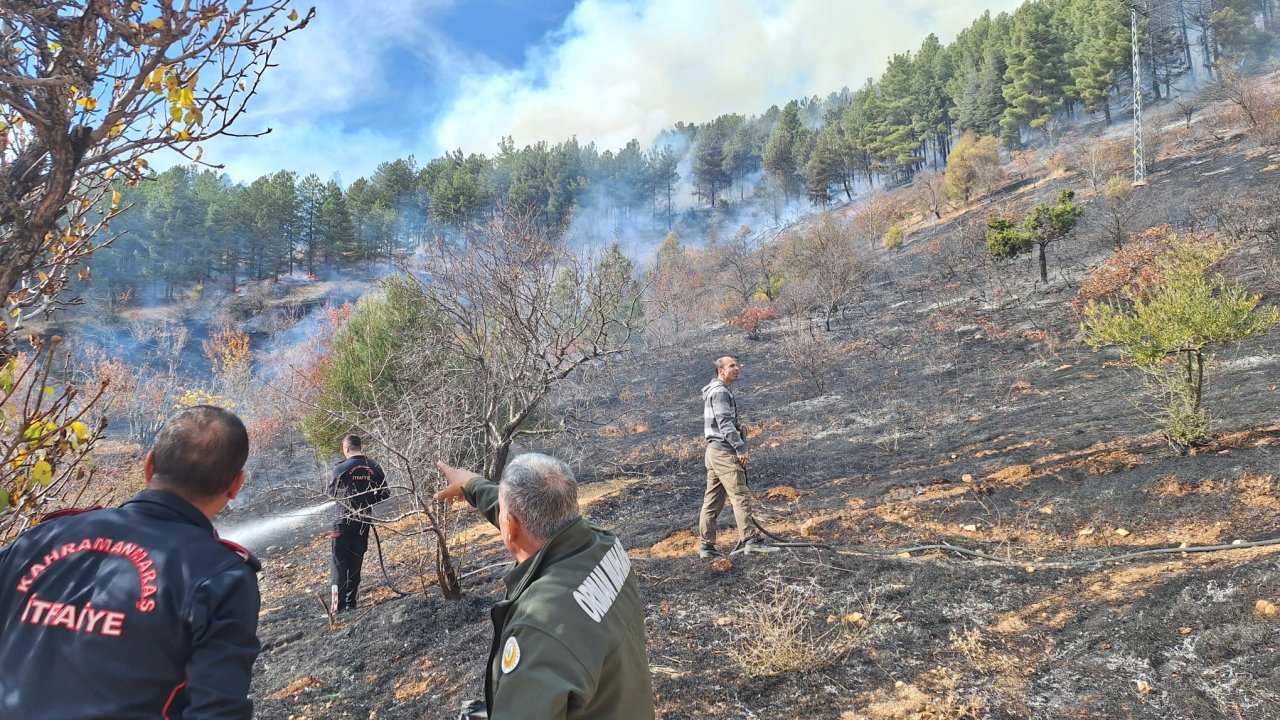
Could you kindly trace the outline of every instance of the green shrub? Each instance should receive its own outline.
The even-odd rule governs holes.
[[[1155,259],[1156,273],[1145,274],[1106,303],[1092,299],[1085,308],[1082,329],[1086,342],[1095,347],[1114,345],[1145,374],[1149,392],[1156,397],[1159,415],[1170,441],[1183,447],[1205,443],[1210,438],[1210,419],[1202,401],[1214,346],[1225,346],[1265,333],[1280,320],[1280,309],[1273,307],[1257,308],[1261,296],[1249,294],[1241,284],[1227,282],[1221,275],[1210,272],[1230,252],[1225,245],[1211,240],[1171,237],[1168,251]]]
[[[904,231],[900,225],[895,224],[891,226],[885,236],[882,244],[885,249],[891,251],[898,251],[903,247]]]

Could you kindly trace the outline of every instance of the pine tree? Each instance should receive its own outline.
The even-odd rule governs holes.
[[[320,248],[320,211],[324,198],[325,186],[314,172],[301,179],[297,187],[297,203],[298,219],[297,234],[300,247],[300,261],[308,273],[313,275],[318,259],[322,254]]]
[[[1014,16],[1012,41],[1007,56],[1008,66],[1002,95],[1009,106],[1000,119],[1001,136],[1008,145],[1021,145],[1021,131],[1024,126],[1039,128],[1047,124],[1055,111],[1062,107],[1067,94],[1069,78],[1065,65],[1066,47],[1054,26],[1052,9],[1047,0],[1037,0],[1024,4]]]
[[[774,128],[765,147],[763,159],[763,167],[775,180],[788,198],[799,196],[803,183],[802,170],[807,159],[806,152],[809,134],[800,121],[800,107],[798,102],[793,100],[785,106],[777,124]]]

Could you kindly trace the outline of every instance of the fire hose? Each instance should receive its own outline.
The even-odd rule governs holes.
[[[391,578],[386,568],[380,537],[376,524],[371,524],[371,529],[375,541],[380,569],[387,587],[391,591],[398,596],[403,597],[410,595],[411,593],[398,589]]]
[[[1214,552],[1280,545],[1280,537],[1251,541],[1236,541],[1225,544],[1153,548],[1098,558],[1074,561],[1059,561],[1053,562],[1039,561],[1019,562],[981,551],[946,543],[925,544],[895,549],[884,549],[855,547],[842,549],[823,543],[789,541],[767,530],[753,516],[752,524],[763,534],[775,541],[772,545],[782,548],[809,548],[827,550],[843,555],[865,555],[883,557],[899,557],[917,552],[940,551],[990,561],[996,564],[1035,568],[1062,568],[1083,567],[1130,560],[1147,556]],[[741,538],[735,546],[735,551],[745,543]],[[746,483],[746,474],[744,468],[744,483]]]

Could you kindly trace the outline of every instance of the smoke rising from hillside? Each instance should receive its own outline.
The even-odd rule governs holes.
[[[647,0],[627,3],[614,0],[582,0],[553,41],[530,56],[524,67],[515,70],[471,72],[459,77],[456,96],[435,125],[435,148],[491,152],[498,137],[511,135],[518,146],[543,139],[553,142],[575,136],[607,148],[618,148],[634,137],[646,145],[659,131],[679,121],[704,122],[726,112],[756,114],[792,99],[860,86],[866,78],[880,75],[889,55],[915,50],[930,31],[947,41],[989,7],[997,11],[1015,8],[1015,1],[970,0],[940,3],[929,0],[866,0],[838,3],[821,0],[755,1],[724,0],[690,3],[679,0]]]

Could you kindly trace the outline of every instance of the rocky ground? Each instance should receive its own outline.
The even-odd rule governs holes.
[[[670,347],[650,347],[612,368],[596,399],[619,410],[606,424],[546,448],[572,460],[583,484],[584,512],[618,533],[630,551],[646,606],[649,656],[660,715],[666,719],[836,717],[849,719],[1078,718],[1202,719],[1280,717],[1280,546],[1254,543],[1280,537],[1280,344],[1275,333],[1220,355],[1208,400],[1215,413],[1216,442],[1187,456],[1175,453],[1131,399],[1134,379],[1111,351],[1094,351],[1080,343],[1071,304],[1083,272],[1108,254],[1093,206],[1077,237],[1051,247],[1049,284],[1035,283],[1034,258],[991,264],[974,251],[972,225],[982,209],[915,226],[905,250],[824,337],[837,349],[819,386],[805,380],[789,348],[795,336],[787,322],[768,327],[757,342],[725,327]],[[464,599],[449,602],[406,570],[421,551],[412,539],[384,529],[388,568],[410,596],[389,592],[371,550],[360,610],[331,625],[319,598],[329,583],[323,520],[264,550],[262,640],[254,693],[260,718],[451,718],[462,699],[479,697],[491,632],[487,609],[501,594],[504,552],[493,531],[467,517],[454,547],[466,578]],[[753,450],[751,477],[763,526],[780,537],[830,546],[791,549],[773,556],[702,561],[696,557],[696,517],[702,491],[699,387],[712,375],[711,358],[734,353],[745,365],[737,391]],[[1187,132],[1171,139],[1146,188],[1140,224],[1193,224],[1206,191],[1238,194],[1275,184],[1277,160],[1238,135],[1216,139]],[[1272,303],[1280,302],[1280,282],[1270,270],[1280,249],[1257,239],[1240,247],[1232,271]],[[1081,179],[1064,172],[999,198],[1013,207],[1041,202]],[[724,513],[721,537],[734,539],[731,513]]]

